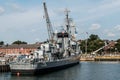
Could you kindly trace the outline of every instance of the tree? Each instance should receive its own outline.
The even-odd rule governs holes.
[[[11,44],[27,44],[27,42],[18,40],[16,41],[15,41]]]
[[[104,41],[100,39],[98,35],[91,34],[89,37],[89,39],[87,41],[87,52],[89,53],[94,51],[102,47],[103,45],[104,47]],[[80,44],[81,48],[81,49],[83,52],[84,53],[85,52],[86,44],[86,40],[82,40]]]
[[[100,39],[98,35],[92,34],[89,36],[89,40],[88,38],[89,41],[98,40]]]
[[[80,47],[83,53],[85,53],[85,40],[81,40],[80,43]]]
[[[4,41],[0,41],[0,45],[4,45]]]
[[[116,45],[115,43],[115,48],[118,49],[116,50],[120,52],[120,39],[118,39]]]
[[[90,52],[94,51],[102,47],[103,45],[104,47],[104,41],[103,41],[99,39],[97,40],[95,40],[88,42],[88,49]],[[90,49],[91,50],[89,50],[89,49]]]
[[[120,39],[119,39],[115,41],[119,42],[117,43],[120,43]]]

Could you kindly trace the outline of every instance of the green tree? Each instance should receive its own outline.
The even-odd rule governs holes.
[[[85,40],[81,40],[80,42],[80,46],[83,53],[85,53],[85,46],[86,48],[85,44]]]
[[[102,47],[103,45],[104,47],[104,41],[100,39],[98,35],[91,34],[87,40],[87,52],[89,53],[94,51]],[[86,40],[82,40],[80,44],[81,48],[81,49],[83,52],[84,53],[85,53],[86,45]]]
[[[0,45],[4,45],[4,41],[0,41]]]
[[[96,40],[95,40],[88,42],[88,52],[92,52],[102,47],[103,45],[104,47],[104,41],[103,41],[99,39],[98,39]]]
[[[99,36],[94,34],[92,34],[90,35],[88,40],[91,41],[96,40],[100,40]]]
[[[116,50],[120,52],[120,39],[119,38],[116,42],[118,43],[115,44],[115,48],[118,49]]]
[[[15,41],[11,44],[27,44],[27,42],[18,40],[16,41]]]

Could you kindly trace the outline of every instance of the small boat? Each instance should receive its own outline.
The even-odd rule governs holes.
[[[69,17],[67,9],[66,12],[66,24],[61,31],[57,32],[53,32],[52,29],[49,17],[47,12],[47,8],[45,3],[43,3],[45,12],[47,27],[48,30],[49,40],[41,44],[39,48],[34,51],[29,55],[21,55],[16,58],[17,59],[9,63],[11,71],[11,74],[16,75],[30,75],[43,74],[54,71],[59,70],[61,69],[70,67],[74,65],[79,64],[80,58],[80,52],[81,52],[79,44],[76,39],[76,28],[73,24],[73,20],[70,18]]]

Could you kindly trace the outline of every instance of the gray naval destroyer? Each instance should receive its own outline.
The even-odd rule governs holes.
[[[73,20],[70,18],[69,17],[68,12],[69,12],[66,8],[66,16],[65,20],[66,24],[65,25],[61,31],[56,31],[54,32],[52,28],[50,20],[48,14],[47,9],[45,1],[43,4],[45,13],[46,22],[48,31],[49,39],[49,40],[41,44],[39,48],[32,52],[31,53],[30,55],[23,55],[19,56],[13,61],[9,63],[12,75],[30,75],[43,74],[54,71],[65,68],[67,68],[74,65],[79,64],[80,58],[80,51],[81,53],[80,47],[77,41],[76,40],[76,28],[73,24]]]

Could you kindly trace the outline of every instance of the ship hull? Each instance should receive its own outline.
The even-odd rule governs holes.
[[[47,62],[44,64],[39,63],[31,65],[34,67],[29,67],[30,66],[28,65],[27,65],[23,64],[25,65],[20,65],[16,64],[12,65],[13,64],[10,65],[11,69],[11,74],[14,75],[40,75],[38,74],[42,75],[45,74],[59,70],[67,68],[75,65],[79,64],[79,59],[71,59],[73,60],[69,59],[65,59],[63,60],[51,62]],[[29,66],[27,67],[23,67],[25,66]]]

